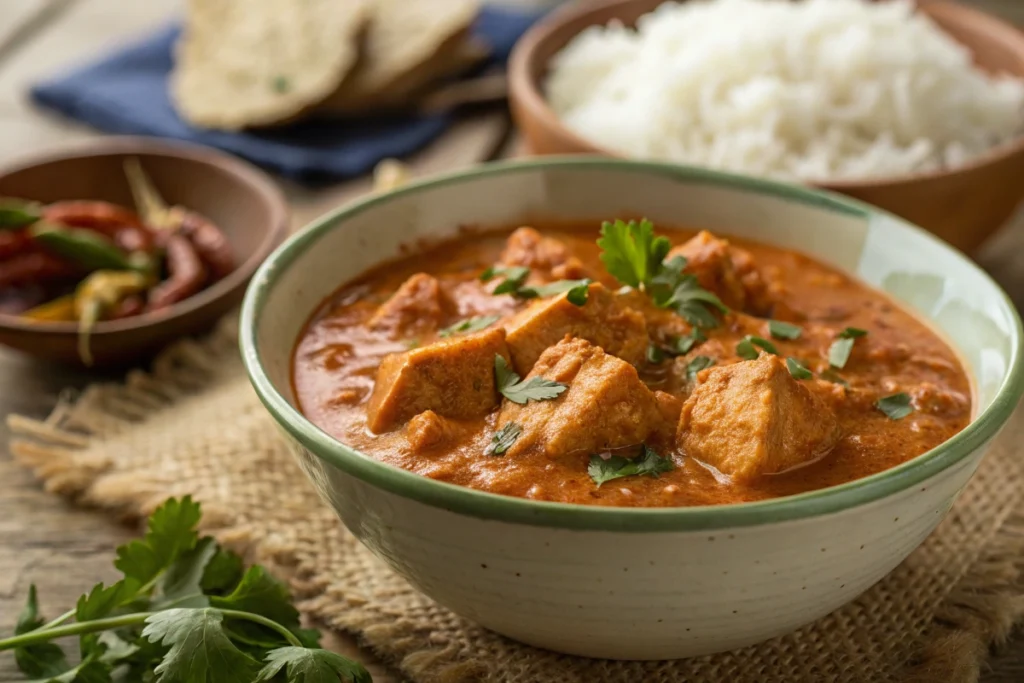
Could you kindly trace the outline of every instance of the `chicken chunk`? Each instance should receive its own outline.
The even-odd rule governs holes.
[[[427,410],[413,417],[407,424],[405,434],[408,441],[413,451],[420,452],[443,448],[455,442],[462,435],[473,431],[474,427],[473,423],[464,423],[440,416],[434,410]]]
[[[496,354],[509,359],[504,329],[493,328],[477,333],[451,338],[405,352],[386,356],[381,363],[367,408],[367,426],[374,433],[386,432],[416,415],[430,409],[442,417],[461,419],[482,416],[498,405],[494,366]]]
[[[545,351],[535,365],[529,377],[541,376],[568,385],[567,390],[554,400],[532,401],[522,405],[505,400],[498,419],[499,428],[512,421],[521,427],[521,434],[506,453],[511,457],[535,449],[553,458],[575,453],[592,453],[641,443],[663,426],[665,419],[654,394],[644,385],[633,366],[605,352],[584,339],[566,339]]]
[[[367,321],[368,328],[390,331],[394,338],[406,337],[439,328],[447,312],[453,308],[452,302],[442,289],[437,279],[424,273],[418,273],[406,280],[399,288]]]
[[[581,279],[590,276],[581,261],[570,253],[567,247],[559,240],[544,236],[532,227],[520,227],[509,236],[506,247],[499,259],[502,264],[509,266],[526,266],[546,280]]]
[[[778,356],[766,354],[758,359],[710,369],[684,404],[677,432],[677,441],[685,454],[713,467],[737,481],[751,480],[762,475],[779,473],[824,457],[839,440],[839,427],[835,416],[825,403],[790,375],[783,360]]]
[[[644,315],[624,305],[621,298],[599,283],[590,284],[587,302],[582,307],[569,302],[566,294],[536,302],[506,321],[507,340],[514,367],[519,374],[525,375],[545,350],[557,343],[567,335],[583,338],[631,364],[640,364],[644,359],[648,342],[648,335]]]
[[[751,254],[743,249],[730,245],[727,240],[717,238],[709,232],[703,231],[696,236],[669,252],[668,259],[681,255],[687,259],[686,272],[694,274],[702,287],[718,295],[724,304],[730,308],[757,314],[770,311],[771,303],[764,280]]]

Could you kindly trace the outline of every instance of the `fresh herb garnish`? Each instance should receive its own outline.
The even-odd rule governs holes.
[[[446,338],[461,333],[470,333],[480,331],[488,327],[499,320],[499,316],[479,316],[466,319],[438,331],[439,337]]]
[[[902,392],[878,399],[875,404],[876,408],[882,412],[889,418],[893,420],[899,420],[911,414],[914,410],[910,396],[906,393]]]
[[[798,359],[790,357],[786,359],[786,365],[791,375],[798,380],[813,379],[814,376],[812,372]]]
[[[557,397],[567,389],[567,385],[538,376],[522,381],[519,375],[510,368],[506,360],[501,355],[495,354],[495,362],[496,383],[499,391],[506,399],[518,404],[525,404],[530,400],[536,401],[553,399]]]
[[[589,278],[579,280],[561,280],[549,284],[532,287],[521,287],[513,295],[526,299],[553,296],[567,291],[567,301],[577,306],[582,306],[586,304],[589,294],[589,286],[592,282]]]
[[[653,344],[649,344],[646,353],[646,359],[649,364],[660,364],[665,360],[666,356],[665,350]]]
[[[646,292],[660,308],[670,308],[693,325],[704,328],[714,327],[719,323],[713,312],[728,313],[728,309],[715,294],[702,288],[694,275],[683,273],[687,260],[681,255],[664,262],[671,246],[667,238],[654,236],[652,223],[646,220],[625,222],[618,220],[613,223],[605,222],[601,229],[601,237],[596,243],[603,249],[600,257],[610,274],[624,284]]]
[[[803,330],[799,326],[780,321],[770,320],[768,324],[770,336],[776,339],[793,340],[798,339],[801,335]]]
[[[619,456],[612,456],[605,458],[600,455],[592,455],[588,467],[588,474],[599,487],[604,483],[612,480],[630,476],[650,476],[656,478],[662,473],[673,470],[675,466],[671,458],[659,456],[654,450],[643,444],[639,456],[630,459]]]
[[[661,270],[663,261],[671,248],[671,244],[667,237],[655,236],[653,223],[645,219],[638,222],[617,220],[613,223],[604,221],[601,228],[601,237],[596,241],[601,250],[600,258],[609,273],[622,283],[638,289],[648,289],[654,278]]]
[[[677,355],[682,355],[687,353],[691,350],[698,344],[703,342],[707,339],[702,330],[698,327],[694,327],[689,334],[679,337],[675,341],[673,350]]]
[[[521,288],[530,274],[530,269],[525,267],[517,266],[506,267],[502,266],[495,266],[486,269],[480,276],[481,282],[488,282],[496,277],[501,277],[505,279],[493,290],[493,294],[513,294]]]
[[[39,615],[36,590],[33,586],[12,638],[0,639],[0,651],[14,650],[16,663],[27,676],[52,682],[102,683],[117,680],[156,680],[166,683],[279,681],[283,683],[309,683],[314,680],[371,683],[370,674],[358,663],[318,648],[319,632],[300,627],[298,611],[292,606],[287,588],[258,565],[243,573],[241,558],[219,547],[212,537],[199,537],[196,529],[201,517],[200,505],[187,498],[168,500],[152,514],[145,537],[118,548],[115,564],[124,577],[107,588],[101,583],[80,598],[75,609],[46,624]],[[82,663],[72,668],[54,639],[78,635]]]
[[[825,380],[840,385],[849,389],[850,385],[846,380],[833,370],[830,368],[820,373],[820,377]]]
[[[857,328],[847,327],[839,333],[838,338],[832,344],[829,349],[828,355],[829,363],[833,368],[843,369],[848,361],[857,338],[865,336],[867,331]]]
[[[738,356],[747,360],[756,360],[759,355],[756,346],[771,354],[778,355],[778,350],[772,342],[763,338],[751,335],[746,335],[736,346],[735,351]]]
[[[499,456],[505,454],[509,448],[513,445],[520,435],[522,431],[522,427],[518,424],[514,422],[508,422],[493,435],[491,442],[484,451],[485,455],[490,455]]]
[[[692,382],[696,381],[697,374],[703,370],[715,365],[716,361],[710,357],[704,356],[696,356],[688,362],[686,369],[686,374],[688,381]]]

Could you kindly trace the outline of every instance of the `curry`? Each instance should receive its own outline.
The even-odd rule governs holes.
[[[294,349],[293,382],[301,411],[325,432],[377,459],[427,477],[489,492],[544,501],[617,506],[693,506],[757,501],[834,486],[892,468],[946,441],[970,422],[971,383],[954,352],[934,331],[885,296],[838,270],[795,251],[683,230],[654,228],[645,220],[601,225],[558,225],[465,235],[377,269],[338,291],[314,313]]]

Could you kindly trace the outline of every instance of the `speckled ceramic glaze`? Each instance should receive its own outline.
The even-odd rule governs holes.
[[[255,388],[283,430],[316,488],[358,538],[424,593],[462,615],[509,637],[557,651],[597,657],[640,659],[680,658],[738,647],[788,632],[828,613],[870,587],[909,554],[943,518],[1022,394],[1021,321],[1003,292],[969,260],[917,228],[851,200],[790,186],[667,165],[575,158],[487,166],[413,185],[345,207],[311,225],[276,252],[252,281],[244,306],[241,333],[244,359]],[[506,225],[533,217],[596,219],[640,214],[662,223],[700,227],[800,250],[845,269],[900,300],[941,329],[961,353],[976,381],[977,409],[973,423],[949,442],[895,469],[834,488],[766,502],[714,507],[646,510],[573,506],[497,496],[437,482],[375,461],[322,433],[298,413],[289,380],[290,352],[304,322],[320,301],[344,282],[400,252],[401,244],[454,235],[461,224]]]

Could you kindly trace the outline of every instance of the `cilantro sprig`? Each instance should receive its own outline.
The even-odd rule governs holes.
[[[589,287],[592,283],[591,279],[568,280],[560,280],[545,285],[527,286],[525,283],[530,273],[530,269],[522,266],[493,266],[485,270],[480,276],[481,282],[487,282],[498,277],[505,278],[493,290],[494,295],[509,294],[521,299],[545,298],[567,292],[567,299],[576,306],[584,306],[589,298]]]
[[[508,422],[493,435],[491,441],[484,451],[485,455],[490,455],[497,456],[504,455],[520,436],[522,432],[522,427],[518,424],[514,422]]]
[[[488,316],[478,316],[465,319],[438,331],[438,336],[442,338],[450,337],[457,334],[478,332],[487,328],[499,320],[499,316],[492,315]]]
[[[747,335],[735,346],[735,351],[737,355],[746,360],[756,360],[760,354],[757,348],[762,349],[767,352],[774,355],[778,355],[778,348],[770,341],[760,337],[751,335]]]
[[[592,455],[588,467],[588,474],[598,487],[609,481],[630,476],[650,476],[656,478],[662,473],[673,470],[675,466],[671,458],[659,456],[655,451],[646,445],[642,445],[639,455],[632,459],[619,456],[604,457],[600,455]]]
[[[500,355],[496,354],[494,363],[497,388],[504,397],[517,404],[525,404],[530,400],[537,401],[555,399],[567,389],[567,385],[538,376],[522,381],[519,375],[510,368],[506,360]]]
[[[201,506],[189,497],[165,501],[150,517],[145,537],[117,548],[115,566],[123,577],[109,587],[99,583],[79,599],[75,609],[48,623],[39,615],[36,587],[30,587],[28,599],[12,637],[0,639],[0,651],[13,650],[17,667],[30,678],[69,683],[101,683],[116,680],[155,680],[165,683],[212,681],[220,683],[339,681],[346,683],[371,683],[371,676],[360,664],[318,648],[319,632],[300,627],[298,611],[292,606],[288,589],[261,566],[244,568],[240,557],[220,547],[211,537],[200,537],[197,530],[201,517]],[[55,639],[78,636],[81,662],[72,668]]]
[[[701,287],[695,275],[683,272],[688,262],[681,254],[665,261],[672,244],[663,236],[655,236],[653,223],[645,219],[640,221],[626,221],[605,222],[601,228],[601,238],[596,242],[602,250],[600,257],[606,268],[619,282],[647,293],[659,307],[672,309],[696,328],[710,328],[719,325],[715,313],[729,313],[728,309],[715,294]]]

